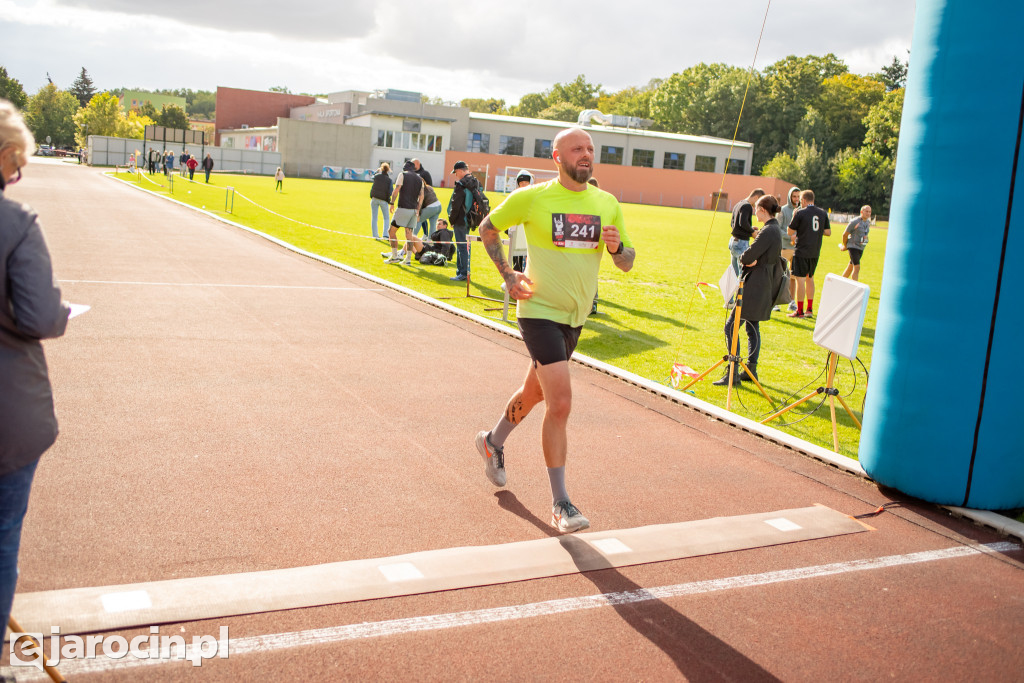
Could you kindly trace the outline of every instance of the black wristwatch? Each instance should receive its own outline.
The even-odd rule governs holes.
[[[624,249],[624,243],[620,241],[620,242],[616,251],[614,252],[609,252],[610,254],[615,255],[619,255],[623,253]]]

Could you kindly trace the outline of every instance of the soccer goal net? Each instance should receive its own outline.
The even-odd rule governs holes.
[[[513,192],[517,187],[516,182],[516,178],[522,171],[526,171],[534,176],[533,184],[547,181],[558,177],[558,172],[553,168],[533,168],[517,166],[509,166],[501,170],[495,179],[495,190],[502,192]]]

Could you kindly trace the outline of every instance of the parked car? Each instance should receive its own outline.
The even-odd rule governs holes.
[[[45,144],[41,144],[38,149],[35,155],[42,156],[54,156],[54,152],[51,145]]]

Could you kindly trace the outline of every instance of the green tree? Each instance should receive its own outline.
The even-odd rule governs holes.
[[[866,131],[864,120],[873,106],[881,101],[885,93],[885,86],[880,82],[858,75],[847,73],[827,78],[823,81],[818,108],[824,119],[829,135],[827,139],[820,140],[826,153],[848,147],[859,148],[863,142]]]
[[[801,186],[803,175],[795,159],[786,152],[780,152],[761,168],[760,173],[761,176],[778,178],[789,182],[797,186]]]
[[[467,98],[460,101],[460,106],[468,108],[471,112],[494,114],[499,114],[505,112],[505,100],[492,98]]]
[[[596,108],[599,97],[603,94],[600,84],[592,84],[587,82],[584,75],[580,74],[572,81],[568,83],[555,83],[546,96],[547,106],[565,102],[575,105],[579,110]]]
[[[864,145],[873,151],[893,160],[896,156],[904,98],[905,89],[897,89],[886,94],[881,101],[871,108],[864,120],[866,127],[866,133],[864,139]]]
[[[908,59],[904,61],[900,61],[898,57],[894,55],[891,63],[887,66],[883,67],[879,73],[872,75],[872,78],[884,84],[888,93],[905,87],[909,64],[909,50],[908,52]]]
[[[753,167],[759,167],[780,152],[787,150],[790,135],[804,116],[808,107],[818,106],[823,80],[849,72],[846,63],[830,53],[822,57],[810,55],[803,57],[789,56],[770,65],[764,69],[763,80],[759,89],[759,109],[750,139],[755,140],[755,154]]]
[[[89,102],[87,106],[80,109],[74,118],[77,127],[76,134],[76,141],[79,146],[86,146],[86,135],[116,136],[120,125],[125,118],[118,99],[110,93],[101,93],[94,96]]]
[[[144,115],[140,115],[138,111],[133,109],[126,117],[119,121],[116,136],[118,137],[132,139],[142,139],[144,136],[144,130],[146,125],[154,125],[154,120],[149,117]]]
[[[824,118],[814,106],[808,107],[803,117],[798,124],[795,130],[790,136],[787,151],[796,154],[801,141],[820,144],[831,136]]]
[[[603,94],[598,100],[597,109],[606,114],[615,114],[650,119],[654,120],[651,111],[651,103],[655,92],[662,83],[661,79],[653,79],[644,87],[629,87],[612,94]]]
[[[45,142],[48,136],[53,146],[71,146],[75,141],[76,126],[74,118],[80,107],[77,98],[71,93],[59,90],[54,84],[49,83],[29,99],[26,110],[26,123],[38,142]]]
[[[8,100],[16,107],[20,110],[25,109],[28,99],[21,83],[16,79],[9,77],[6,67],[0,66],[0,97]]]
[[[540,93],[529,93],[521,97],[519,104],[510,107],[511,112],[515,116],[530,118],[537,118],[541,111],[547,107],[547,102],[545,96]]]
[[[97,91],[91,78],[84,67],[82,67],[80,73],[68,91],[77,98],[81,107],[86,106]]]
[[[156,109],[154,104],[148,99],[141,103],[141,105],[132,109],[137,112],[139,116],[144,116],[149,118],[155,122],[159,117],[159,113]]]
[[[184,110],[179,106],[175,104],[166,104],[162,106],[161,111],[157,120],[157,124],[176,129],[181,129],[185,130],[189,129],[189,120]]]
[[[291,91],[285,86],[273,86],[268,89],[271,92],[277,92],[287,94],[291,94]]]
[[[896,161],[866,147],[848,155],[838,163],[836,171],[836,181],[841,207],[850,211],[854,211],[864,204],[870,204],[876,214],[887,215],[889,211]]]
[[[730,139],[734,136],[742,105],[744,110],[738,137],[742,140],[749,140],[753,131],[752,122],[758,118],[753,108],[760,79],[756,73],[749,76],[746,70],[720,63],[712,64],[700,63],[673,75],[661,83],[651,97],[651,116],[663,130],[694,135],[707,135]],[[749,79],[750,91],[746,90]]]
[[[569,102],[558,102],[547,107],[537,115],[537,118],[557,121],[570,122],[576,122],[578,118],[579,114],[582,110],[579,106]]]
[[[214,117],[216,102],[216,96],[215,92],[209,91],[196,91],[193,95],[192,99],[187,102],[187,112],[191,117],[200,118],[213,119]]]

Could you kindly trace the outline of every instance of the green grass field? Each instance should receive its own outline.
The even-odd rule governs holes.
[[[608,258],[603,260],[599,286],[599,313],[588,320],[579,345],[580,352],[658,382],[668,384],[672,365],[679,362],[701,372],[719,360],[725,351],[723,328],[726,313],[718,290],[702,286],[706,299],[701,297],[694,282],[717,283],[728,262],[729,214],[706,211],[625,204],[623,210],[628,232],[637,250],[636,266],[629,274],[619,272]],[[500,320],[500,313],[483,310],[497,304],[465,296],[466,284],[448,281],[454,273],[454,263],[447,267],[387,265],[379,255],[387,246],[370,238],[369,183],[311,179],[285,179],[283,193],[275,193],[273,178],[215,174],[207,186],[198,172],[198,184],[175,179],[173,197],[363,271],[448,302],[470,312]],[[825,350],[812,343],[813,320],[791,319],[778,313],[761,325],[763,345],[758,372],[763,384],[779,407],[824,385]],[[874,229],[863,261],[860,280],[872,289],[858,357],[869,370],[887,232]],[[825,448],[833,448],[829,407],[816,397],[769,424]],[[867,379],[861,365],[841,359],[835,384],[859,420]],[[471,259],[473,294],[501,299],[500,277],[478,244]],[[844,226],[836,225],[825,239],[815,281],[819,298],[826,273],[841,274],[849,259],[837,248]],[[757,421],[771,413],[771,406],[751,384],[745,384],[733,394],[732,411]],[[840,453],[856,459],[860,432],[837,402]],[[720,375],[717,370],[691,389],[692,395],[724,408],[727,388],[710,385]],[[161,174],[134,181],[145,189],[169,193],[169,183]],[[236,188],[232,212],[225,213],[226,186]],[[437,188],[437,196],[446,207],[451,190]],[[491,194],[492,207],[505,195]]]

